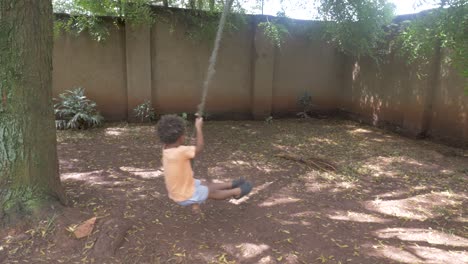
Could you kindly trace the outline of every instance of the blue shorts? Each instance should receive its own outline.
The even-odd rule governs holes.
[[[195,179],[195,190],[193,196],[187,200],[179,202],[177,203],[182,206],[186,206],[194,204],[200,204],[204,202],[208,197],[209,191],[207,186],[202,185],[200,180]]]

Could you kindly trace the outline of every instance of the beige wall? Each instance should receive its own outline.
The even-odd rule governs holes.
[[[430,133],[434,137],[446,141],[457,143],[459,143],[466,148],[468,148],[468,95],[464,93],[464,88],[467,84],[468,80],[463,78],[457,73],[455,69],[444,63],[441,66],[440,82],[435,92]],[[441,61],[444,61],[443,57]]]
[[[427,136],[460,146],[468,147],[468,97],[463,91],[466,80],[461,77],[456,70],[443,62],[443,58],[434,58],[434,62],[426,66],[416,63],[410,66],[401,58],[391,53],[382,63],[376,64],[372,59],[366,58],[358,59],[346,58],[345,69],[345,79],[339,93],[341,107],[355,118],[376,126],[391,126],[399,132],[412,136]],[[441,64],[440,73],[437,73],[439,70],[434,63]]]
[[[151,48],[150,46],[151,42],[151,27],[148,25],[127,25],[125,28],[126,62],[126,75],[127,83],[126,87],[127,95],[127,111],[128,115],[127,119],[134,122],[137,118],[132,110],[143,102],[151,101],[152,95]]]
[[[351,58],[347,58],[347,62],[346,76],[347,80],[346,85],[340,88],[344,92],[343,103],[343,108],[348,111],[359,116],[371,124],[376,125],[384,121],[401,126],[403,122],[403,108],[408,106],[404,101],[407,97],[406,92],[409,88],[409,81],[401,62],[397,61],[392,55],[387,62],[377,65],[369,58],[355,59]]]
[[[312,96],[312,102],[317,108],[328,109],[332,109],[336,108],[336,92],[339,86],[337,67],[340,59],[340,55],[336,53],[336,50],[318,37],[311,39],[311,35],[319,36],[319,26],[321,25],[316,22],[305,22],[301,21],[295,27],[300,28],[306,27],[311,29],[306,33],[293,28],[290,30],[290,34],[281,47],[276,49],[273,79],[273,112],[278,114],[295,112],[299,111],[298,104],[298,100],[306,91]]]
[[[253,66],[252,73],[252,114],[255,119],[262,119],[271,115],[273,106],[273,86],[274,76],[275,54],[275,47],[271,41],[267,37],[264,33],[264,31],[257,27],[254,36],[254,51],[252,61]]]
[[[320,38],[320,22],[295,21],[288,26],[290,34],[279,49],[266,39],[258,25],[266,17],[249,15],[247,25],[238,31],[224,35],[218,57],[215,75],[208,94],[206,112],[228,118],[238,117],[263,119],[271,115],[279,116],[298,112],[298,98],[305,92],[309,93],[317,110],[333,111],[344,110],[354,117],[370,124],[391,126],[401,132],[413,136],[424,134],[467,147],[468,135],[468,97],[462,93],[467,80],[460,77],[455,70],[444,64],[439,71],[435,66],[445,60],[438,58],[432,64],[420,70],[418,64],[410,66],[400,57],[390,54],[378,65],[370,58],[353,59],[338,52]],[[185,35],[186,29],[182,23],[173,23],[167,19],[158,22],[151,27],[112,26],[109,38],[101,43],[94,41],[86,34],[75,36],[64,34],[55,40],[53,83],[54,96],[68,89],[79,86],[86,88],[87,95],[98,103],[99,109],[107,120],[133,120],[133,107],[147,100],[151,101],[158,113],[196,112],[200,100],[202,83],[205,77],[213,41],[203,41],[191,40]],[[173,16],[183,15],[174,10]]]
[[[102,113],[108,120],[123,120],[127,118],[126,67],[124,30],[115,27],[111,27],[111,33],[108,39],[104,42],[98,42],[91,39],[87,34],[83,34],[76,36],[69,34],[63,34],[55,40],[53,55],[53,93],[55,98],[64,91],[77,87],[82,87],[86,89],[86,93],[88,97],[97,102]]]
[[[171,31],[171,25],[161,22],[154,24],[151,32],[152,38],[151,50],[152,56],[152,100],[155,107],[162,113],[185,112],[195,113],[202,93],[202,85],[205,78],[209,59],[213,45],[213,41],[206,41],[190,40],[183,34],[186,30],[181,23],[175,24],[175,28]],[[216,71],[208,92],[206,107],[206,113],[239,113],[243,114],[250,113],[251,105],[251,67],[252,27],[248,26],[240,31],[224,35],[217,58]]]

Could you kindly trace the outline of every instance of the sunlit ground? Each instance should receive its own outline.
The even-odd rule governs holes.
[[[467,214],[468,156],[465,151],[425,141],[416,141],[348,121],[311,119],[307,120],[275,120],[270,124],[263,122],[205,122],[206,151],[194,161],[195,177],[219,181],[226,181],[242,176],[254,183],[256,189],[244,199],[215,202],[210,201],[202,206],[203,216],[193,216],[189,208],[183,208],[170,201],[166,195],[161,164],[160,147],[152,126],[117,124],[89,131],[66,131],[58,133],[61,176],[73,206],[58,218],[44,237],[36,235],[27,238],[35,243],[19,243],[3,238],[0,250],[10,260],[22,261],[45,260],[90,263],[95,261],[94,243],[99,240],[101,225],[106,219],[118,219],[132,224],[122,244],[108,259],[111,263],[468,263],[468,218]],[[336,172],[318,171],[296,162],[274,156],[285,151],[307,158],[319,157],[332,163],[338,168]],[[64,227],[86,220],[94,215],[99,217],[95,232],[88,239],[78,240],[71,237]]]

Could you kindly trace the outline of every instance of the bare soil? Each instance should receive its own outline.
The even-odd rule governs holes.
[[[144,125],[111,124],[99,129],[87,131],[64,131],[58,133],[61,178],[71,203],[70,207],[56,209],[55,213],[29,224],[20,223],[0,232],[0,263],[328,263],[468,263],[468,218],[467,214],[468,156],[466,151],[426,141],[416,141],[350,121],[309,119],[305,120],[275,120],[270,124],[263,122],[205,122],[206,150],[195,160],[194,169],[196,178],[227,181],[243,176],[255,185],[254,191],[243,200],[209,201],[202,206],[203,215],[193,215],[190,209],[179,206],[167,198],[161,166],[161,148],[154,131],[154,126]],[[281,158],[281,153],[290,153],[304,158],[325,160],[334,165],[336,171],[319,170],[305,163]],[[95,216],[99,217],[92,234],[84,239],[75,239],[71,233],[78,224]]]

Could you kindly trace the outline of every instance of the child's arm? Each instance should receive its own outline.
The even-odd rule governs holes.
[[[203,118],[199,117],[197,117],[195,122],[196,132],[196,146],[195,153],[198,154],[201,152],[204,146],[204,141],[202,129],[203,122]]]

